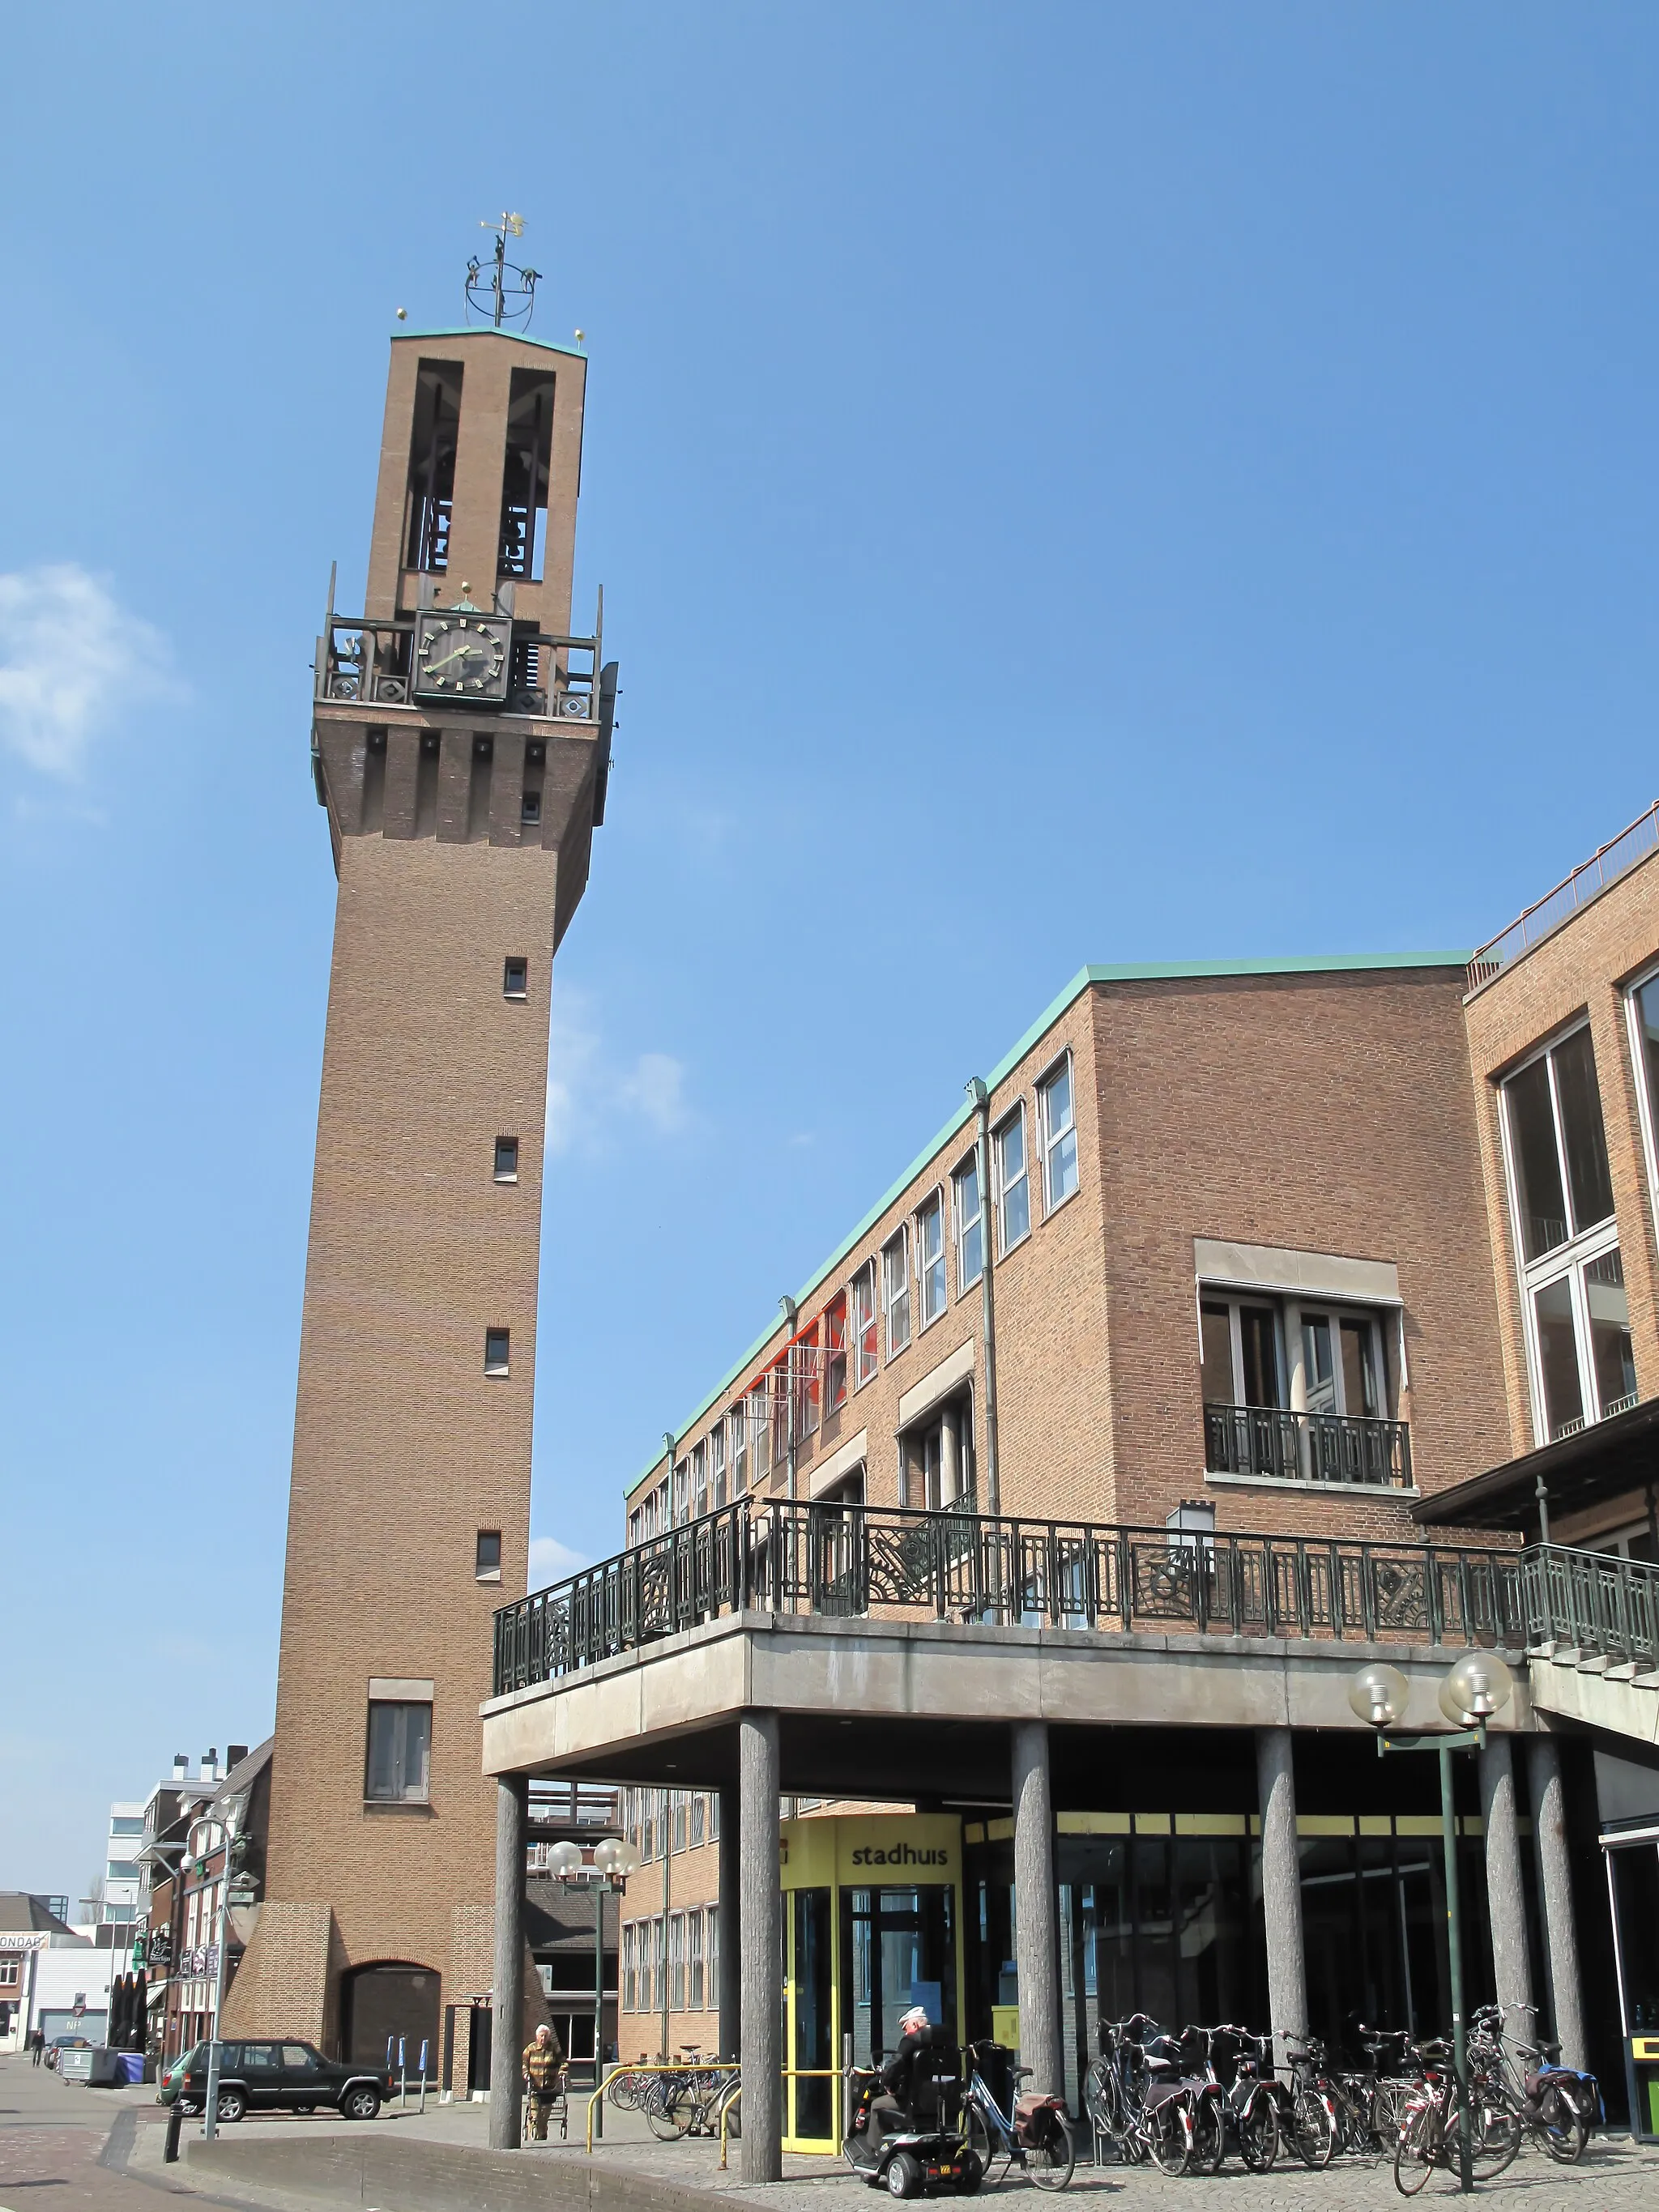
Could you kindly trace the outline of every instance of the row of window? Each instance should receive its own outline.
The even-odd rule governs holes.
[[[774,1360],[758,1380],[684,1459],[629,1517],[629,1542],[634,1545],[736,1498],[763,1479],[877,1374],[948,1310],[951,1267],[958,1299],[981,1281],[986,1255],[986,1213],[977,1146],[955,1167],[945,1183],[930,1192],[880,1249]],[[1036,1140],[1043,1218],[1052,1215],[1079,1187],[1073,1061],[1068,1051],[1042,1077],[1036,1088]],[[1032,1224],[1031,1173],[1025,1102],[1022,1099],[990,1132],[989,1183],[999,1261],[1026,1239]]]
[[[1587,1022],[1534,1054],[1500,1084],[1502,1134],[1536,1431],[1540,1443],[1562,1437],[1635,1405],[1638,1392],[1626,1293],[1594,1045]],[[1659,973],[1641,979],[1626,995],[1628,1027],[1651,1192],[1659,1206],[1659,1160],[1656,1160],[1655,1130],[1659,1125]]]
[[[624,1923],[622,1931],[622,2009],[625,2013],[659,2014],[665,2001],[671,2012],[719,2008],[719,1907],[711,1905],[660,1916]]]
[[[677,1855],[718,1840],[720,1833],[720,1800],[717,1793],[682,1790],[628,1790],[623,1793],[622,1824],[645,1863],[663,1856],[665,1851]]]

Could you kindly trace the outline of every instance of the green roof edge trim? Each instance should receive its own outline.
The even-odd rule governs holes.
[[[1467,949],[1415,953],[1090,965],[1079,970],[983,1079],[994,1091],[1088,987],[1110,983],[1438,969],[1466,969],[1471,955]],[[966,1100],[796,1294],[802,1306],[888,1210],[900,1194],[972,1116],[971,1104]],[[745,1371],[756,1364],[781,1325],[773,1322],[675,1432],[677,1440],[690,1434]],[[625,1498],[651,1478],[664,1459],[655,1457],[623,1487]]]
[[[588,358],[585,348],[557,343],[530,336],[526,333],[495,328],[492,325],[469,325],[419,330],[396,329],[389,335],[392,342],[466,337],[498,337],[585,361]]]

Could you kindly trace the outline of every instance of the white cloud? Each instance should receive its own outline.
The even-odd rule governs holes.
[[[132,700],[171,690],[169,648],[161,633],[120,607],[102,582],[76,565],[64,563],[0,575],[0,741],[46,775],[70,781],[79,777],[88,746]]]
[[[608,1049],[581,993],[556,988],[551,1020],[547,1104],[546,1150],[554,1155],[576,1150],[602,1153],[623,1126],[631,1123],[659,1136],[675,1136],[690,1124],[684,1062],[664,1052],[648,1051],[621,1061]]]
[[[553,1537],[541,1536],[531,1538],[529,1547],[529,1587],[533,1591],[565,1578],[591,1563],[586,1557]]]

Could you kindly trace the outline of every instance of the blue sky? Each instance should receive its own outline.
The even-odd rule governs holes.
[[[624,687],[608,820],[558,973],[533,1520],[544,1559],[614,1547],[622,1485],[1060,987],[1084,962],[1442,947],[1485,938],[1654,798],[1656,17],[1636,5],[755,5],[132,10],[10,10],[0,103],[0,224],[10,312],[0,363],[0,1001],[4,1216],[0,1243],[0,1887],[83,1889],[110,1797],[143,1792],[173,1752],[258,1738],[270,1723],[294,1378],[334,880],[307,771],[308,665],[331,558],[360,592],[392,319],[449,322],[480,216],[520,208],[544,283],[538,333],[587,332],[592,364],[576,604],[601,583]]]

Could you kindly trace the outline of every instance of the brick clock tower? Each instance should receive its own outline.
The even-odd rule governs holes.
[[[595,636],[568,634],[586,361],[499,326],[393,337],[363,617],[330,614],[317,650],[311,760],[338,878],[302,1324],[282,1622],[270,1838],[263,1901],[226,2009],[226,2032],[306,2034],[331,2052],[383,2058],[388,2033],[404,2034],[410,2069],[423,2036],[435,2071],[445,2008],[491,1988],[495,1787],[482,1775],[478,1703],[488,1694],[492,1608],[526,1589],[539,1232],[552,961],[586,884],[592,828],[603,819],[615,677]]]

